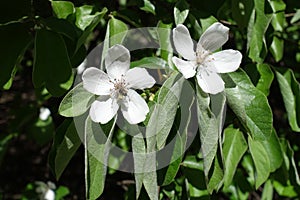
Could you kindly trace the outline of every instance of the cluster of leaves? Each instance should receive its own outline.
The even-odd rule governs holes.
[[[225,196],[231,199],[247,199],[252,195],[261,195],[262,199],[272,199],[276,197],[297,197],[300,193],[300,182],[297,170],[299,158],[293,154],[299,150],[300,143],[293,139],[300,130],[300,86],[299,81],[300,46],[299,41],[300,5],[296,2],[286,3],[282,0],[216,0],[212,1],[158,0],[124,0],[108,2],[72,1],[32,1],[15,0],[5,2],[1,9],[0,25],[0,64],[1,68],[0,85],[3,90],[9,90],[13,83],[14,78],[22,69],[19,64],[24,60],[24,54],[29,54],[33,61],[30,65],[32,73],[32,82],[38,97],[38,104],[28,112],[40,107],[51,98],[63,96],[73,86],[76,69],[86,56],[88,51],[98,42],[104,41],[103,54],[111,46],[122,42],[128,29],[149,26],[168,29],[170,34],[172,28],[181,23],[187,25],[193,38],[198,39],[203,31],[215,21],[220,21],[230,27],[230,40],[224,47],[240,50],[243,55],[243,62],[239,71],[221,76],[226,84],[225,92],[216,95],[207,95],[195,84],[191,80],[195,93],[195,97],[184,94],[186,83],[170,61],[173,54],[171,36],[164,32],[159,34],[159,50],[150,50],[133,53],[135,61],[131,63],[131,67],[144,66],[156,69],[165,77],[163,85],[158,89],[146,91],[143,95],[149,100],[150,113],[146,121],[146,135],[155,133],[155,137],[141,138],[142,133],[138,132],[133,137],[114,126],[114,121],[102,126],[103,131],[114,144],[125,150],[133,152],[135,171],[142,172],[145,166],[153,171],[134,174],[135,185],[123,185],[128,189],[123,193],[126,199],[144,198],[157,199],[208,199],[212,196]],[[56,130],[53,145],[49,155],[49,163],[57,179],[60,177],[81,144],[81,139],[72,120],[66,119]],[[107,170],[105,165],[94,157],[86,148],[85,157],[87,198],[96,199],[103,193],[106,174],[114,174],[119,172],[111,169]],[[65,96],[59,109],[55,106],[54,115],[58,112],[65,117],[84,116],[90,105],[91,94],[85,91],[79,83]],[[94,133],[96,127],[88,118],[85,123],[85,145],[101,154],[103,160],[121,165],[122,160],[108,160],[106,152],[109,146],[108,142],[95,142]],[[156,171],[155,155],[151,157],[136,156],[142,153],[162,150],[172,138],[176,138],[172,153],[176,159],[164,168]],[[189,135],[189,124],[193,116],[198,119],[199,130],[194,141],[186,152],[184,151]],[[55,127],[50,117],[47,122],[37,119],[36,127]],[[0,159],[4,148],[13,136],[10,135],[0,139]],[[187,103],[178,108],[178,98]],[[288,122],[289,126],[282,126],[276,122]],[[179,121],[184,112],[187,117],[184,121]],[[192,114],[191,110],[197,110],[196,117]],[[14,10],[17,3],[21,10]],[[162,126],[158,123],[162,121],[167,121]],[[228,105],[227,111],[224,104]]]

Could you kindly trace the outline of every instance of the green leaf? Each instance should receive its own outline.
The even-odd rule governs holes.
[[[270,172],[274,172],[282,165],[283,159],[282,155],[283,153],[281,149],[282,148],[278,148],[280,145],[279,139],[276,133],[275,129],[273,129],[272,133],[271,131],[271,136],[266,140],[261,141],[261,143],[264,147],[268,155],[270,163]]]
[[[262,195],[261,200],[271,200],[273,199],[273,195],[274,191],[272,183],[269,179],[264,185],[263,190],[263,191]]]
[[[206,182],[203,170],[203,161],[198,159],[194,156],[189,155],[185,160],[184,159],[182,170],[186,178],[187,183],[188,181],[189,195],[192,197],[199,197],[209,195],[205,182]]]
[[[104,70],[104,60],[106,56],[107,50],[115,44],[122,44],[125,37],[127,33],[128,28],[126,24],[123,22],[113,17],[112,16],[107,25],[107,27],[105,37],[103,44],[103,48],[102,53],[100,67],[101,70]]]
[[[265,14],[265,1],[258,0],[254,0],[254,8],[251,15],[250,20],[248,27],[247,34],[247,47],[249,50],[249,57],[254,61],[260,63],[262,63],[266,55],[267,50],[265,38],[265,34],[268,27],[270,23],[272,18],[272,14]]]
[[[154,133],[156,136],[156,140],[157,144],[156,145],[158,150],[162,149],[165,145],[168,136],[173,125],[174,120],[176,115],[179,99],[181,92],[182,87],[185,79],[183,77],[172,84],[173,84],[169,89],[168,87],[171,80],[172,83],[172,78],[168,79],[163,85],[164,89],[168,90],[167,94],[164,94],[165,91],[160,91],[158,95],[158,100],[151,115],[147,126],[146,133],[153,135]]]
[[[294,186],[290,185],[291,184],[287,185],[284,185],[277,181],[273,181],[273,185],[277,193],[281,196],[292,198],[294,198],[299,197],[299,192],[298,194]]]
[[[200,21],[202,29],[203,32],[214,23],[219,21],[213,16],[210,16],[206,18],[201,18]]]
[[[165,154],[157,154],[161,157],[158,158],[158,166],[162,159],[164,163],[170,163],[168,166],[159,171],[158,181],[160,185],[167,185],[171,183],[174,179],[178,171],[185,152],[187,148],[188,133],[191,133],[190,137],[194,137],[191,134],[196,135],[197,130],[192,130],[191,127],[195,124],[192,124],[191,119],[195,119],[197,117],[195,111],[195,95],[191,92],[191,87],[187,81],[185,81],[182,87],[182,92],[180,98],[180,102],[184,102],[180,104],[180,115],[178,114],[176,120],[175,118],[174,125],[169,135],[174,138],[168,143],[168,154],[167,159]],[[170,135],[173,133],[176,133],[175,136]]]
[[[79,38],[77,44],[75,53],[76,51],[83,45],[88,37],[100,22],[108,10],[104,7],[101,12],[97,12],[93,15],[88,15],[92,12],[92,8],[91,7],[86,5],[76,9],[76,25],[83,30],[83,32],[82,34]]]
[[[200,25],[199,21],[197,19],[194,15],[190,13],[188,16],[189,22],[190,22],[192,26],[190,27],[194,30],[192,32],[194,33],[193,37],[196,38],[200,38],[201,34],[203,33],[202,28]]]
[[[269,176],[271,171],[270,166],[271,163],[270,162],[268,153],[265,148],[262,142],[255,140],[251,139],[250,135],[248,138],[248,142],[251,155],[253,159],[255,166],[256,171],[255,169],[256,174],[255,179],[255,185],[256,189],[258,189],[260,185],[264,183],[267,180]]]
[[[222,76],[225,83],[226,87],[225,91],[228,104],[233,111],[251,135],[255,140],[264,140],[270,137],[273,126],[273,119],[271,109],[268,103],[267,97],[254,86],[245,72],[240,69],[237,71],[232,73],[224,74]]]
[[[51,1],[51,3],[53,11],[57,18],[66,19],[69,15],[74,13],[75,11],[75,9],[73,3],[68,1]]]
[[[116,44],[122,44],[125,37],[127,33],[128,29],[127,25],[123,22],[120,20],[116,19],[113,17],[109,20],[108,24],[109,30],[109,35],[110,47],[114,46]]]
[[[224,172],[222,168],[222,160],[221,156],[217,154],[214,158],[214,160],[213,167],[211,171],[212,171],[208,176],[209,179],[207,181],[207,189],[210,194],[212,194],[214,190],[218,191],[221,187],[223,183]]]
[[[292,24],[300,20],[300,9],[297,9],[295,14],[291,20],[290,23],[292,23]]]
[[[198,119],[200,135],[201,146],[201,150],[203,155],[204,161],[204,170],[205,176],[207,176],[212,164],[217,151],[218,145],[219,131],[219,127],[213,115],[209,106],[210,102],[210,100],[209,96],[202,91],[197,84],[197,91]]]
[[[69,120],[65,120],[58,128],[55,135],[53,144],[50,151],[49,156],[49,163],[52,170],[57,180],[60,178],[63,172],[67,166],[69,162],[74,155],[81,144],[81,141],[76,130],[76,128],[73,121]]]
[[[296,162],[294,156],[295,158],[295,154],[290,144],[287,140],[283,140],[285,141],[282,141],[281,145],[285,151],[284,151],[289,161],[288,165],[287,163],[287,168],[289,171],[289,179],[292,185],[296,186],[300,186],[300,179]]]
[[[273,14],[272,21],[271,23],[274,29],[274,31],[279,32],[283,32],[286,23],[285,16],[285,11],[286,5],[283,0],[279,0],[275,1],[269,1],[271,6],[273,10]],[[284,40],[280,38],[277,37],[276,34],[273,37],[273,39],[270,50],[275,59],[276,62],[280,61],[282,59],[284,50]]]
[[[183,24],[187,17],[189,12],[189,5],[185,0],[181,0],[177,2],[174,8],[174,17],[175,23],[176,25],[181,24]]]
[[[136,199],[138,199],[139,196],[142,188],[144,175],[143,171],[145,162],[146,162],[146,146],[143,137],[141,133],[137,134],[132,138],[132,147],[134,162],[134,171],[135,171],[134,175],[135,179],[136,195]]]
[[[199,129],[200,133],[201,149],[203,155],[204,161],[204,172],[207,177],[209,172],[209,171],[213,163],[213,161],[217,152],[219,141],[221,141],[221,135],[223,123],[225,101],[225,97],[223,93],[218,94],[209,96],[208,94],[204,93],[201,89],[197,83],[197,103],[198,107],[197,109]]]
[[[284,40],[279,38],[276,36],[274,36],[273,39],[271,46],[271,49],[270,50],[272,54],[275,59],[276,62],[278,62],[283,58],[284,48]]]
[[[85,90],[82,83],[76,85],[72,90],[68,92],[61,102],[58,111],[60,115],[67,117],[75,117],[84,114],[89,108],[91,104],[95,99],[95,95]]]
[[[35,54],[33,70],[33,82],[35,87],[40,87],[45,85],[48,91],[54,96],[60,96],[68,90],[72,85],[73,81],[73,77],[71,65],[66,47],[63,39],[60,34],[49,30],[41,29],[37,31],[35,41]]]
[[[156,57],[145,57],[141,59],[136,61],[131,62],[130,66],[131,68],[138,67],[146,68],[151,69],[167,69],[168,67],[168,65],[166,61],[160,58]]]
[[[290,69],[283,70],[278,70],[275,72],[276,74],[280,89],[283,99],[285,108],[287,112],[289,123],[293,131],[298,132],[300,132],[300,85],[291,69]]]
[[[20,62],[25,51],[31,42],[32,38],[27,30],[28,24],[13,23],[6,25],[0,25],[0,53],[1,51],[0,58],[0,65],[1,69],[0,78],[0,87],[2,88],[7,83],[9,82],[14,75],[14,67]]]
[[[148,168],[149,170],[149,167],[153,169],[154,170],[146,173],[144,173],[143,184],[145,188],[150,199],[151,200],[158,200],[159,191],[158,188],[157,182],[156,165],[156,159],[155,154],[153,154],[149,157],[147,157]]]
[[[229,187],[233,179],[235,172],[240,161],[242,157],[248,148],[247,143],[244,137],[242,132],[237,129],[236,129],[229,127],[224,130],[224,137],[223,150],[225,170],[224,171],[224,185],[225,187]]]
[[[77,27],[84,31],[93,21],[95,17],[97,14],[94,15],[92,14],[94,7],[90,5],[84,5],[80,7],[78,7],[77,6],[76,11],[75,13],[76,17],[76,21],[75,23]]]
[[[137,200],[139,196],[143,184],[145,188],[147,192],[147,193],[151,200],[155,200],[158,199],[158,188],[157,184],[156,165],[156,154],[151,151],[150,153],[149,147],[151,145],[147,145],[147,149],[143,137],[144,136],[140,133],[133,137],[132,144],[133,153],[134,161],[135,176],[136,186],[136,198]]]
[[[172,23],[168,24],[166,24],[161,21],[159,21],[157,25],[157,33],[159,41],[160,49],[160,54],[161,58],[165,60],[167,62],[168,66],[169,67],[165,69],[171,68],[171,69],[175,68],[173,66],[172,58],[173,54],[173,49],[171,45],[171,41],[170,37],[172,28]]]
[[[60,200],[62,199],[69,194],[70,194],[70,192],[68,188],[63,186],[59,186],[59,188],[55,190],[55,200]]]
[[[269,95],[269,91],[274,78],[274,75],[268,64],[257,64],[256,66],[258,71],[260,75],[260,77],[256,86],[256,88],[260,90],[262,92],[267,96]]]
[[[113,134],[114,127],[116,122],[116,117],[112,125],[110,123],[106,125],[105,129],[97,123],[92,122],[92,121],[88,115],[85,122],[85,134],[84,138],[85,152],[85,175],[86,193],[87,199],[96,199],[102,194],[104,189],[105,181],[107,170],[107,165],[109,153],[111,146],[111,141]],[[110,130],[107,137],[105,136],[107,132],[106,128]]]
[[[155,11],[155,7],[151,2],[150,0],[143,0],[144,4],[144,6],[142,7],[140,7],[140,9],[145,11],[148,12],[153,13],[151,14],[156,15]]]
[[[253,161],[253,160],[250,154],[247,153],[243,156],[241,164],[244,169],[247,173],[247,179],[246,184],[243,182],[246,187],[248,185],[247,189],[248,188],[250,187],[251,188],[246,191],[252,191],[255,185],[255,167]],[[241,181],[237,178],[240,178],[241,177],[239,172],[241,172],[241,170],[242,169],[238,168],[236,173],[237,177],[235,175],[234,179],[236,183],[241,183]],[[244,172],[243,170],[242,175],[243,173],[242,177],[245,177]],[[248,183],[250,184],[247,184]]]

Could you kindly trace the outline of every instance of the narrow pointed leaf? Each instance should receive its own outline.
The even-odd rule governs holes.
[[[85,173],[86,191],[87,199],[97,199],[102,193],[104,189],[105,181],[107,170],[107,165],[110,147],[111,139],[113,134],[114,126],[116,122],[116,118],[112,124],[107,124],[105,129],[97,123],[92,122],[91,118],[87,116],[85,124],[85,134],[84,138],[85,144]],[[104,136],[108,133],[108,137]]]
[[[270,162],[269,158],[268,153],[265,148],[263,144],[259,141],[253,140],[249,135],[248,140],[248,142],[251,155],[254,162],[255,168],[255,188],[257,189],[261,185],[267,180],[269,176],[271,171],[270,168]]]
[[[69,120],[65,120],[59,128],[58,128],[54,137],[54,142],[51,148],[49,155],[49,163],[51,168],[54,173],[57,180],[58,180],[67,166],[69,162],[81,144],[81,142],[80,137],[79,137],[77,132],[73,121]]]
[[[247,146],[247,142],[244,137],[242,133],[242,132],[237,129],[235,129],[230,127],[225,129],[224,134],[223,152],[224,154],[224,166],[225,169],[224,174],[224,183],[225,187],[228,187],[231,183],[238,165],[242,157],[246,151],[248,147]]]
[[[280,91],[282,95],[285,107],[288,116],[290,127],[291,125],[292,130],[296,132],[300,132],[300,85],[295,76],[292,70],[289,69],[283,72],[276,71],[276,74],[280,89]]]

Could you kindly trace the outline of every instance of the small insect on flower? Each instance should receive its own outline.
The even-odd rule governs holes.
[[[196,51],[194,48],[194,43],[190,35],[188,30],[184,25],[180,24],[173,30],[173,39],[174,45],[177,51],[185,60],[175,57],[172,58],[173,63],[186,79],[196,76],[198,84],[205,93],[216,94],[223,91],[225,88],[223,80],[218,73],[225,73],[232,72],[238,69],[242,59],[242,55],[239,51],[230,49],[221,51],[214,53],[213,52],[222,47],[228,39],[229,28],[218,22],[211,25],[201,36],[196,46]]]
[[[84,71],[82,76],[83,82],[83,86],[87,91],[100,96],[92,103],[89,114],[93,122],[99,122],[102,124],[109,122],[117,113],[120,108],[125,119],[131,124],[136,124],[144,121],[149,110],[146,101],[133,89],[140,89],[151,88],[155,83],[154,78],[148,73],[146,69],[137,67],[129,69],[130,63],[130,55],[128,50],[123,45],[115,45],[109,49],[105,58],[105,65],[107,74],[98,68],[92,67],[89,68]]]

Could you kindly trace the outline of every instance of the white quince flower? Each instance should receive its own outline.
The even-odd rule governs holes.
[[[39,118],[44,121],[48,119],[51,113],[51,112],[48,108],[44,107],[41,107],[40,110]]]
[[[54,200],[55,198],[55,192],[49,188],[48,188],[46,192],[45,191],[44,200]]]
[[[229,28],[217,22],[211,25],[201,36],[196,46],[196,50],[194,50],[194,44],[188,30],[184,25],[180,24],[175,28],[173,30],[173,39],[174,45],[177,51],[185,60],[175,57],[172,58],[173,63],[186,79],[196,76],[198,84],[205,93],[216,94],[223,91],[225,88],[223,80],[218,73],[223,73],[232,72],[238,69],[242,59],[242,55],[239,51],[230,49],[212,53],[221,47],[228,39]]]
[[[130,63],[130,55],[128,50],[123,45],[115,45],[108,50],[107,55],[105,59],[105,63],[107,74],[98,68],[92,67],[89,68],[84,71],[82,76],[83,82],[83,86],[87,91],[100,96],[92,103],[89,114],[92,120],[92,121],[104,124],[110,121],[116,114],[120,107],[124,118],[131,124],[136,124],[145,120],[146,116],[149,111],[147,104],[143,98],[135,91],[132,89],[140,89],[151,88],[155,83],[154,77],[150,76],[146,69],[137,67],[129,69]]]

